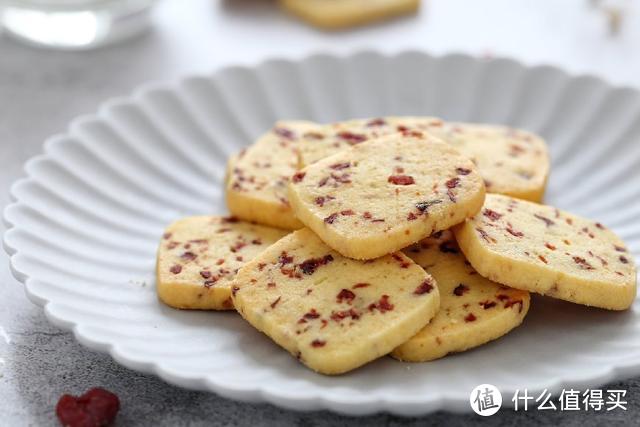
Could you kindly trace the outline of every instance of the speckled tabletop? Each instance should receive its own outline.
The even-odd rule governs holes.
[[[640,39],[637,24],[633,33],[625,35],[618,44],[602,41],[592,34],[591,46],[598,54],[572,50],[584,39],[585,28],[574,19],[559,31],[576,31],[571,36],[552,33],[545,36],[559,42],[543,50],[536,30],[514,24],[528,48],[501,38],[488,22],[486,28],[475,28],[482,37],[450,38],[441,21],[451,20],[463,5],[453,0],[431,2],[436,24],[425,28],[425,12],[415,19],[357,31],[342,37],[318,33],[278,14],[270,4],[245,0],[218,2],[194,0],[188,6],[168,1],[158,7],[155,30],[126,44],[86,53],[66,53],[43,51],[24,47],[0,35],[0,207],[9,203],[8,189],[11,183],[22,175],[22,165],[30,157],[40,152],[42,141],[49,135],[61,131],[74,116],[94,110],[103,99],[130,92],[137,84],[150,80],[171,80],[189,72],[205,72],[219,65],[237,61],[254,62],[274,54],[296,56],[319,50],[346,50],[373,46],[385,50],[419,47],[439,52],[453,49],[481,53],[491,50],[501,54],[516,56],[530,62],[557,62],[575,71],[598,73],[618,83],[640,86],[640,59],[636,54]],[[167,384],[152,376],[142,375],[119,366],[107,355],[94,353],[80,346],[71,335],[50,325],[41,309],[26,300],[22,287],[10,274],[6,254],[0,256],[0,426],[55,425],[53,408],[58,397],[64,392],[79,393],[93,386],[103,386],[117,393],[124,404],[117,425],[353,425],[522,425],[637,425],[640,414],[640,379],[629,380],[614,386],[628,390],[629,410],[606,412],[517,412],[505,410],[487,420],[473,414],[462,415],[439,413],[420,419],[407,419],[383,414],[364,418],[350,418],[324,412],[300,413],[283,410],[267,404],[238,403],[212,394],[187,391]],[[541,12],[519,2],[494,0],[483,3],[483,8],[496,10],[496,14],[540,16]],[[572,1],[555,10],[550,21],[559,21],[562,16],[574,16],[568,4],[577,9],[585,2]],[[573,52],[573,58],[567,59],[566,52]]]

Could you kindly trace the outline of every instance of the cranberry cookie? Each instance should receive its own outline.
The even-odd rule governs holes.
[[[159,246],[157,257],[157,292],[160,299],[169,306],[184,309],[222,310],[233,309],[230,283],[239,268],[277,240],[286,235],[286,231],[252,224],[238,220],[232,217],[198,216],[181,219],[175,222],[166,229]]]
[[[488,195],[482,211],[453,229],[460,247],[474,268],[484,277],[511,287],[538,293],[575,303],[615,310],[628,309],[636,296],[636,270],[633,257],[628,251],[621,239],[601,224],[564,212],[552,207],[499,195]]]
[[[325,243],[346,257],[358,259],[372,259],[401,249],[437,231],[444,230],[474,215],[482,206],[485,193],[483,181],[474,164],[450,146],[435,137],[414,131],[408,133],[391,135],[357,145],[313,164],[294,174],[289,185],[289,200],[298,219],[317,234]]]
[[[392,352],[392,356],[403,361],[422,362],[437,359],[454,352],[461,352],[479,346],[504,335],[521,324],[529,309],[530,297],[529,292],[505,287],[482,277],[471,267],[459,250],[451,232],[445,231],[424,240],[404,250],[406,254],[425,269],[437,282],[440,293],[441,303],[440,311],[420,332]]]
[[[338,374],[346,372],[386,354],[414,335],[429,322],[438,310],[439,294],[434,280],[409,258],[400,252],[369,261],[361,261],[345,258],[327,246],[310,230],[302,229],[285,237],[248,263],[240,270],[232,286],[233,302],[239,313],[253,326],[267,335],[310,368],[324,374]]]

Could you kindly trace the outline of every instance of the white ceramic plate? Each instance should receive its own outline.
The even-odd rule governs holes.
[[[4,239],[16,277],[24,283],[30,300],[43,307],[50,321],[74,333],[78,340],[89,348],[105,352],[130,369],[154,373],[171,383],[194,389],[209,390],[234,399],[269,402],[295,410],[327,409],[355,415],[384,411],[416,416],[440,409],[469,410],[468,395],[477,384],[490,383],[500,387],[508,405],[514,389],[557,391],[564,387],[585,388],[640,374],[640,327],[638,302],[626,313],[607,312],[536,297],[526,323],[506,337],[476,350],[424,364],[403,364],[386,357],[341,377],[327,377],[311,372],[233,313],[184,312],[171,309],[157,302],[154,286],[154,254],[164,225],[183,215],[225,211],[221,182],[226,156],[249,144],[278,118],[302,118],[324,122],[350,118],[389,115],[434,115],[447,119],[501,123],[529,129],[548,138],[554,164],[546,201],[609,225],[626,240],[637,259],[640,251],[640,97],[635,89],[615,88],[592,76],[573,77],[554,67],[529,68],[509,59],[481,60],[461,55],[435,57],[414,51],[388,57],[366,51],[349,57],[318,55],[299,61],[273,60],[254,67],[228,67],[208,76],[187,78],[172,86],[146,86],[130,97],[107,102],[96,115],[77,118],[66,133],[47,140],[44,153],[26,164],[27,176],[11,188],[15,202],[4,211],[9,228]]]

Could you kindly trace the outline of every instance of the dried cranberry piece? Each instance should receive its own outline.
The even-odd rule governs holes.
[[[356,295],[351,291],[343,288],[338,294],[337,297],[337,303],[341,303],[345,301],[350,304],[355,298]]]
[[[555,224],[556,223],[552,220],[542,215],[538,214],[534,214],[534,217],[544,222],[546,226],[550,226]]]
[[[400,267],[404,269],[408,268],[411,266],[412,262],[407,260],[397,253],[392,254],[392,256],[393,259],[400,263]]]
[[[296,172],[292,177],[292,181],[293,183],[297,183],[301,182],[304,178],[306,174],[306,172]]]
[[[573,259],[574,261],[581,269],[586,270],[593,270],[594,268],[585,258],[577,256],[574,256]]]
[[[338,322],[348,317],[352,317],[350,318],[357,321],[360,317],[360,314],[353,308],[349,308],[351,309],[337,312],[332,312],[330,318],[335,321]]]
[[[454,289],[453,293],[457,296],[461,296],[470,289],[465,285],[461,283]]]
[[[406,129],[401,131],[402,135],[406,137],[409,137],[422,138],[424,135],[421,131],[408,129]]]
[[[446,187],[450,189],[456,188],[459,184],[460,183],[460,179],[456,177],[449,180],[445,183]]]
[[[309,259],[300,264],[300,267],[303,273],[309,275],[314,273],[318,266],[318,259]]]
[[[102,388],[92,388],[84,394],[78,397],[66,394],[61,397],[56,406],[56,414],[61,424],[67,427],[95,427],[112,425],[120,408],[120,402],[118,396]]]
[[[349,144],[354,145],[365,141],[367,138],[366,136],[361,134],[357,134],[347,131],[343,131],[339,133],[338,132],[337,136],[342,139],[348,142]]]
[[[305,323],[307,319],[308,320],[318,319],[321,315],[314,309],[316,308],[312,308],[309,312],[305,313],[299,321],[299,323]]]
[[[505,303],[504,308],[509,308],[516,305],[519,305],[519,312],[522,312],[523,308],[523,301],[520,299],[516,300],[510,300]]]
[[[494,301],[487,301],[489,300],[481,302],[478,304],[481,306],[486,310],[496,306],[498,304]]]
[[[351,288],[355,289],[367,287],[371,286],[370,285],[369,283],[357,283]]]
[[[300,265],[300,268],[304,274],[310,275],[314,273],[318,267],[325,265],[330,262],[334,260],[333,255],[329,254],[321,258],[314,258],[303,261]]]
[[[282,251],[278,259],[278,262],[283,266],[285,265],[293,262],[293,256],[288,255],[287,252]]]
[[[287,139],[291,140],[295,139],[295,133],[291,130],[286,128],[278,127],[273,129],[273,132],[277,135],[285,139]]]
[[[350,162],[346,162],[342,163],[337,163],[330,166],[331,169],[336,170],[340,170],[348,168],[352,165],[351,164]]]
[[[281,299],[281,296],[277,296],[279,297],[273,301],[270,305],[273,310],[280,301]]]
[[[388,177],[388,182],[393,184],[396,185],[410,185],[415,184],[414,178],[412,176],[404,175],[392,175]]]
[[[523,237],[524,235],[525,234],[520,231],[514,230],[511,226],[510,224],[506,229],[507,232],[516,237]]]
[[[386,123],[385,119],[381,118],[376,118],[371,120],[365,125],[368,127],[380,126],[384,126]]]
[[[331,173],[331,177],[336,183],[334,186],[334,188],[338,186],[338,184],[344,184],[353,182],[350,179],[350,174],[348,173],[344,173],[341,175],[337,175],[333,173]]]
[[[389,296],[387,295],[382,295],[382,296],[378,303],[378,309],[383,313],[387,311],[390,311],[394,309],[394,305],[389,302]]]
[[[432,281],[428,279],[425,279],[414,291],[413,293],[417,295],[421,295],[426,293],[430,293],[433,289],[434,287]]]
[[[333,224],[336,219],[338,215],[337,213],[334,213],[324,218],[324,222],[328,224]]]
[[[503,215],[495,211],[488,208],[485,208],[482,214],[492,220],[499,220]]]
[[[482,238],[484,240],[488,243],[496,243],[496,240],[492,237],[484,230],[480,228],[476,228],[476,229]]]
[[[197,255],[192,252],[186,252],[181,255],[181,258],[187,261],[192,261],[196,259],[197,257]]]
[[[380,299],[377,303],[371,303],[368,307],[369,311],[373,312],[373,311],[377,309],[382,313],[393,310],[394,309],[394,305],[390,303],[388,295],[382,295]]]

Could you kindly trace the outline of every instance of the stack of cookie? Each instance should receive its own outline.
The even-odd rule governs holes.
[[[324,125],[299,121],[279,122],[255,144],[229,159],[225,184],[230,217],[191,217],[173,223],[165,232],[158,251],[157,288],[161,300],[175,308],[220,310],[235,309],[249,322],[312,369],[325,374],[341,374],[387,354],[404,361],[423,362],[472,348],[502,336],[522,323],[529,308],[531,291],[580,304],[620,311],[629,307],[636,295],[636,267],[623,242],[602,225],[541,204],[550,168],[545,141],[529,132],[496,126],[444,122],[433,117],[389,117]]]

